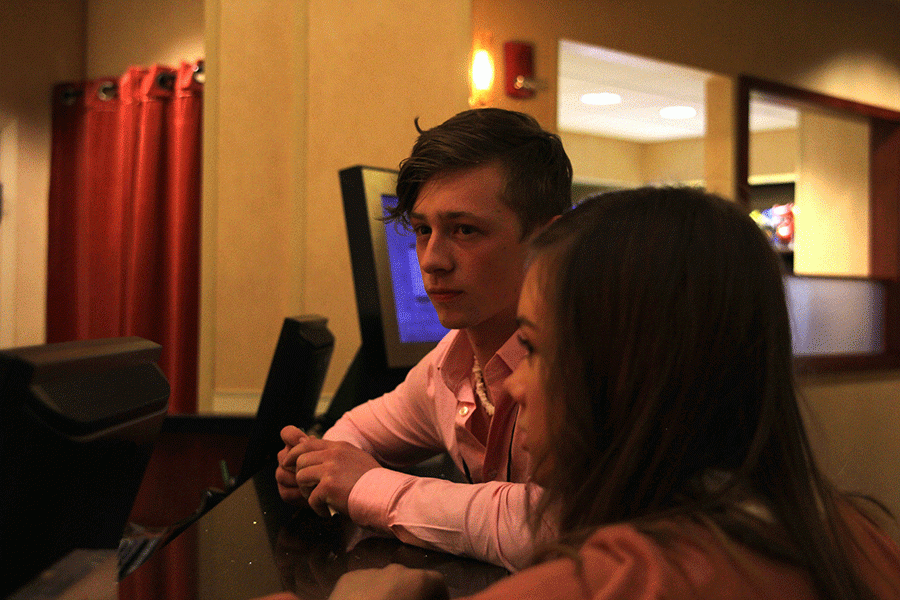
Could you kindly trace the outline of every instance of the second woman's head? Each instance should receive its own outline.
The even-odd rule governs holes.
[[[791,377],[790,333],[778,260],[753,221],[733,203],[690,188],[644,188],[607,194],[589,200],[561,217],[537,239],[519,306],[520,336],[530,354],[506,384],[520,406],[520,422],[534,467],[534,479],[548,489],[548,502],[560,500],[563,533],[614,521],[639,518],[677,507],[696,478],[713,469],[738,473],[752,481],[766,453],[776,452],[799,424]],[[780,434],[774,421],[788,419]]]

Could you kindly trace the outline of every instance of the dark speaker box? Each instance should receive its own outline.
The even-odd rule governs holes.
[[[167,409],[170,387],[157,364],[161,348],[153,342],[133,337],[58,343],[0,351],[0,513],[0,559],[10,570],[12,577],[4,578],[2,594],[7,595],[75,548],[117,548]]]

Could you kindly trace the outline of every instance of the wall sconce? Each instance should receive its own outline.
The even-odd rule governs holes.
[[[505,84],[505,89],[508,96],[519,99],[525,99],[532,98],[539,87],[538,83],[534,78],[533,51],[533,44],[522,42],[511,41],[504,44]]]
[[[490,90],[493,84],[494,76],[494,66],[493,61],[489,53],[486,49],[479,49],[474,53],[472,63],[472,83],[473,91],[478,92],[486,92]]]
[[[490,51],[491,43],[490,33],[482,32],[476,37],[473,49],[470,73],[470,85],[471,95],[468,102],[472,108],[486,106],[494,83],[495,73],[494,61]]]

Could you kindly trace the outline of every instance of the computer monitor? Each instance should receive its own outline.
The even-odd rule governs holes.
[[[277,452],[285,446],[280,437],[280,430],[287,425],[293,425],[305,430],[313,425],[322,388],[334,346],[334,337],[327,327],[327,319],[317,314],[285,318],[276,346],[239,476],[233,485],[239,485],[264,468],[271,466],[274,471]]]
[[[396,171],[369,167],[358,166],[340,171],[341,185],[363,344],[383,352],[387,368],[411,368],[445,336],[448,330],[440,324],[435,310],[425,291],[417,259],[414,234],[398,223],[385,223],[386,207],[396,206]]]
[[[343,412],[361,402],[393,389],[403,378],[410,368],[429,352],[449,331],[440,324],[435,310],[425,292],[415,250],[415,236],[400,224],[384,222],[385,207],[397,204],[396,183],[397,171],[365,166],[355,166],[339,171],[362,341],[361,348],[337,392],[326,417],[326,426]]]
[[[5,597],[73,549],[117,548],[166,412],[171,388],[157,364],[161,347],[137,337],[55,343],[0,351],[0,546],[2,559],[11,575],[4,578],[0,594]]]

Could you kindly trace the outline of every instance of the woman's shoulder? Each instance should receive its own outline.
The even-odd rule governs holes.
[[[600,528],[588,539],[581,552],[586,565],[596,560],[609,564],[612,557],[621,569],[642,572],[645,579],[659,579],[664,590],[679,590],[678,598],[815,598],[810,576],[805,570],[762,554],[729,538],[717,528],[686,518],[656,522],[640,529],[630,524],[618,525]],[[843,511],[852,539],[851,559],[858,566],[860,574],[879,598],[900,599],[900,547],[879,524],[857,509]]]
[[[807,575],[800,569],[764,557],[739,544],[731,542],[717,531],[687,518],[654,523],[639,529],[631,523],[600,528],[589,538],[581,551],[587,573],[591,564],[598,563],[618,572],[614,578],[627,578],[630,584],[638,583],[649,594],[637,597],[744,599],[773,599],[786,598],[811,600],[815,597]],[[617,597],[601,595],[594,598]]]
[[[876,508],[867,506],[863,500],[843,506],[841,511],[853,537],[853,544],[848,548],[862,575],[880,598],[900,598],[900,546],[892,535],[888,533],[888,527],[892,527],[895,535],[897,524],[893,519]]]
[[[680,518],[652,523],[639,528],[632,524],[619,524],[601,527],[590,535],[578,551],[525,570],[500,582],[476,597],[480,600],[499,598],[542,598],[546,600],[569,598],[644,600],[662,598],[677,600],[715,598],[721,600],[816,600],[810,576],[804,569],[770,558],[728,538],[715,528],[689,518]],[[879,598],[900,598],[900,554],[895,543],[876,526],[860,515],[849,519],[852,533],[859,546],[873,556],[872,567],[862,568],[864,577],[874,588]]]

